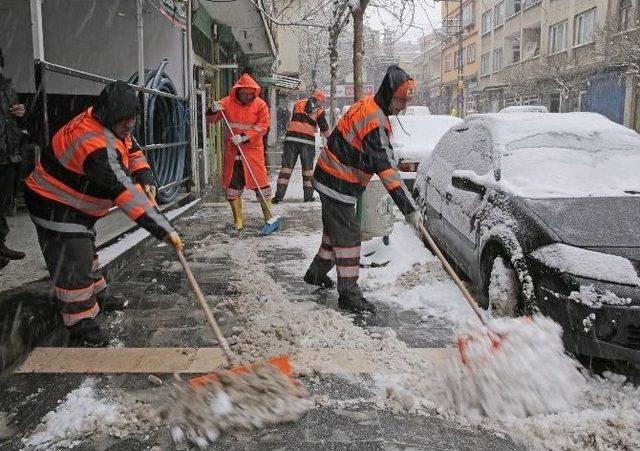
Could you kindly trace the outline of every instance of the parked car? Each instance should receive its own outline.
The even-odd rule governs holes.
[[[400,170],[406,172],[416,172],[420,162],[430,154],[442,136],[453,126],[462,123],[462,119],[446,115],[411,115],[407,116],[390,116],[392,131],[391,142],[394,152],[394,157]]]
[[[400,113],[400,115],[413,116],[418,116],[431,115],[431,113],[428,107],[427,106],[417,105],[411,105],[413,106],[408,106],[404,111]]]
[[[537,113],[548,113],[548,109],[544,106],[536,105],[525,105],[521,106],[510,106],[503,109],[498,112],[501,113],[524,113],[528,112]]]
[[[446,132],[418,173],[413,193],[424,214],[426,226],[448,257],[471,282],[482,304],[496,314],[512,316],[538,310],[562,324],[566,348],[576,354],[630,362],[640,367],[640,135],[595,113],[520,113],[474,115]]]

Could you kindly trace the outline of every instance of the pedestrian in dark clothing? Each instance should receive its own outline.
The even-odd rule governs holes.
[[[20,147],[21,130],[16,120],[25,116],[26,109],[24,104],[19,103],[18,97],[12,86],[12,81],[4,76],[4,56],[0,48],[0,268],[5,266],[11,260],[24,259],[25,253],[9,249],[5,243],[9,230],[6,217],[12,208],[13,203],[15,180],[21,159]]]
[[[335,283],[326,275],[332,267],[336,266],[338,279],[339,307],[353,311],[375,311],[375,306],[365,299],[358,284],[361,245],[360,240],[360,224],[356,216],[355,207],[357,199],[364,191],[375,172],[410,225],[419,230],[423,218],[416,208],[392,157],[393,153],[390,142],[391,126],[388,117],[404,110],[412,95],[415,83],[407,73],[397,66],[390,66],[375,96],[366,96],[350,107],[337,124],[318,159],[313,176],[313,185],[320,195],[322,207],[323,236],[319,250],[304,277],[307,283],[330,288]]]

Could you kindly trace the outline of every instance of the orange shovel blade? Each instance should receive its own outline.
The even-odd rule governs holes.
[[[290,361],[287,355],[283,355],[266,360],[264,363],[274,366],[279,369],[280,372],[288,378],[291,378],[293,373]],[[192,378],[187,382],[193,387],[200,387],[212,381],[218,380],[219,376],[216,374],[208,374]],[[249,372],[252,365],[248,366],[237,366],[225,371],[226,373],[239,374]]]

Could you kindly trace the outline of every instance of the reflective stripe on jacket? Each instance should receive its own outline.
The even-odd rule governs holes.
[[[290,121],[286,132],[285,141],[301,142],[305,144],[315,145],[315,135],[317,126],[322,131],[328,130],[328,125],[326,119],[324,108],[316,104],[314,97],[300,100],[295,103]]]
[[[56,232],[77,230],[78,223],[88,228],[98,219],[106,215],[114,204],[121,208],[128,216],[159,238],[174,230],[166,218],[159,212],[155,203],[146,196],[141,186],[133,182],[130,176],[132,164],[137,171],[150,169],[139,147],[130,153],[131,139],[120,140],[110,131],[93,118],[90,108],[69,122],[54,135],[50,145],[44,150],[40,160],[26,181],[28,192],[28,206],[32,215],[55,224]]]
[[[403,214],[414,211],[415,207],[397,169],[389,139],[391,128],[388,117],[376,102],[373,96],[368,96],[355,103],[339,121],[318,159],[314,173],[313,184],[317,191],[344,203],[355,203],[365,189],[374,173],[379,176],[383,184]]]

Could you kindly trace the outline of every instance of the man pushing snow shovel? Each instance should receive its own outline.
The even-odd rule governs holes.
[[[422,223],[422,217],[418,212],[393,160],[390,142],[391,127],[388,116],[396,114],[405,109],[411,98],[415,83],[404,70],[395,65],[389,67],[380,87],[374,96],[367,96],[356,102],[340,120],[328,140],[318,159],[313,176],[313,187],[319,192],[322,205],[323,237],[320,248],[304,278],[307,283],[323,287],[331,287],[335,284],[326,274],[336,264],[338,279],[339,307],[347,310],[375,312],[375,307],[364,298],[358,284],[360,253],[360,225],[355,212],[356,201],[366,188],[373,174],[377,174],[409,224],[418,229]]]

